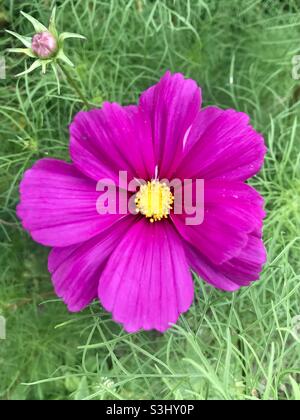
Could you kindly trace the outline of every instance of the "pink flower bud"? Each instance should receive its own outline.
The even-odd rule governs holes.
[[[56,52],[57,48],[57,42],[54,36],[49,32],[44,31],[46,32],[41,32],[36,34],[33,36],[32,41],[31,47],[33,52],[39,57],[43,59],[49,58],[51,56]]]

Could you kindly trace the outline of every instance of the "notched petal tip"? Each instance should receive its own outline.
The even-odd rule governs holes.
[[[58,37],[58,34],[56,28],[56,11],[57,9],[55,5],[52,10],[51,16],[49,22],[49,26],[48,28],[51,33],[56,37]]]
[[[188,310],[193,302],[194,294],[194,288],[191,274],[187,263],[182,241],[174,228],[168,223],[159,223],[151,225],[143,219],[131,228],[123,238],[112,254],[100,278],[98,293],[99,299],[104,308],[112,313],[113,320],[122,324],[125,330],[129,332],[136,332],[142,330],[156,330],[163,332],[176,323],[180,315]],[[118,263],[118,271],[114,270]],[[136,261],[141,261],[141,264],[136,264]]]

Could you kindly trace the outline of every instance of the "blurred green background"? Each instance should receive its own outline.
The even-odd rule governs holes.
[[[299,259],[300,213],[299,138],[300,81],[292,77],[293,57],[300,54],[300,4],[298,0],[104,0],[18,1],[0,1],[0,55],[6,60],[6,79],[0,79],[0,313],[7,321],[7,340],[0,340],[0,399],[300,399],[300,304]],[[106,100],[128,104],[136,101],[141,91],[158,80],[165,70],[180,71],[193,78],[203,87],[204,106],[213,104],[225,108],[233,108],[248,113],[255,128],[264,134],[269,149],[264,168],[251,182],[265,197],[267,213],[264,236],[268,252],[268,261],[260,281],[234,294],[219,292],[195,277],[196,297],[191,310],[181,318],[179,324],[163,335],[153,332],[144,332],[131,335],[124,332],[96,302],[80,314],[69,314],[64,305],[55,297],[47,269],[47,249],[33,242],[20,226],[15,214],[19,182],[25,169],[38,159],[47,156],[68,159],[68,124],[82,105],[61,76],[62,91],[59,97],[54,76],[50,71],[43,77],[39,70],[23,78],[15,78],[31,61],[15,54],[7,54],[4,49],[21,46],[19,42],[3,31],[9,29],[32,37],[32,26],[20,14],[21,9],[47,24],[53,4],[57,5],[57,26],[59,31],[77,32],[86,36],[88,41],[70,40],[66,45],[66,53],[76,65],[73,75],[96,107]]]

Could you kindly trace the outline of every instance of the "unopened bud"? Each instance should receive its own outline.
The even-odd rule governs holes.
[[[31,46],[32,50],[39,58],[46,59],[52,56],[57,50],[57,42],[55,38],[51,33],[47,31],[43,32],[41,32],[34,35],[32,39],[32,44]]]

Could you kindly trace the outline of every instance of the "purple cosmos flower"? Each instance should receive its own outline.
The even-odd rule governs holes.
[[[98,296],[102,304],[128,332],[152,329],[164,331],[192,304],[194,292],[191,270],[195,271],[208,283],[226,291],[233,291],[258,279],[267,257],[262,240],[263,198],[244,182],[258,172],[262,165],[266,150],[263,137],[249,125],[249,118],[245,113],[211,107],[201,110],[201,92],[195,81],[167,72],[161,80],[142,94],[137,106],[121,106],[115,103],[105,103],[102,108],[78,113],[70,127],[70,151],[72,163],[51,159],[42,159],[26,172],[20,186],[21,200],[16,213],[35,241],[53,248],[49,256],[49,269],[57,295],[63,299],[70,311],[80,311]],[[117,184],[119,170],[127,172],[130,179],[141,178],[149,182],[140,187],[135,199],[137,214],[99,214],[95,206],[100,193],[96,191],[96,184],[101,179],[106,178]],[[185,214],[176,214],[171,209],[176,200],[172,192],[160,179],[204,179],[204,221],[198,225],[186,225]],[[148,196],[159,198],[156,206],[150,208]]]

